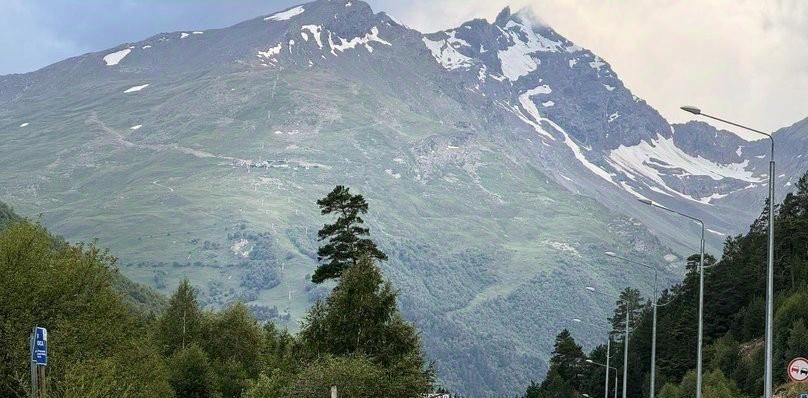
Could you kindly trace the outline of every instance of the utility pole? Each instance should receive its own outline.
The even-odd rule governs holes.
[[[335,385],[333,386],[331,386],[331,398],[338,398],[337,386]]]

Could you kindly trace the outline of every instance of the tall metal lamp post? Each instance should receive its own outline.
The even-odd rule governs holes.
[[[699,270],[699,304],[698,327],[697,367],[696,394],[696,398],[702,398],[702,369],[703,357],[702,353],[703,337],[704,288],[704,267],[705,245],[705,229],[704,222],[700,219],[677,211],[666,207],[647,199],[639,199],[639,201],[650,206],[664,210],[692,220],[700,224],[701,228],[700,259]]]
[[[614,398],[617,398],[617,369],[606,364],[595,362],[591,359],[587,359],[586,362],[594,365],[599,366],[606,368],[607,387],[605,393],[604,398],[608,398],[609,394],[608,393],[608,381],[609,369],[614,370]]]
[[[622,395],[623,398],[627,397],[628,366],[628,350],[629,346],[630,324],[630,310],[627,301],[626,303],[626,317],[625,328],[624,345],[623,349],[624,353],[623,376]],[[585,289],[591,292],[603,295],[617,300],[621,300],[620,297],[597,291],[594,287],[588,286]]]
[[[613,252],[608,251],[604,253],[610,257],[614,258],[636,265],[651,269],[654,271],[654,296],[652,304],[653,308],[652,335],[651,360],[650,389],[649,398],[655,398],[656,351],[657,329],[657,308],[670,304],[671,300],[663,304],[658,304],[658,270],[656,265],[652,266],[620,256]]]
[[[617,377],[616,372],[616,368],[610,367],[611,351],[611,334],[607,334],[607,341],[606,364],[604,365],[606,374],[605,375],[604,397],[608,398],[609,384],[609,370],[614,368],[615,372],[615,393],[616,391],[616,381]],[[583,323],[582,319],[576,318],[572,320],[577,323]],[[600,364],[587,360],[586,362],[598,365]]]
[[[772,346],[773,338],[773,304],[774,300],[773,287],[773,281],[774,267],[773,263],[774,253],[774,189],[775,167],[775,141],[771,134],[704,113],[699,108],[692,106],[682,106],[681,109],[695,115],[699,115],[756,133],[768,137],[771,142],[771,148],[769,169],[768,226],[769,224],[768,239],[766,302],[765,344],[764,398],[772,398],[773,389],[772,382],[772,364],[773,350]]]

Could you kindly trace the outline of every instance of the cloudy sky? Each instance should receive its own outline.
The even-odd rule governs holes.
[[[635,94],[645,99],[671,121],[684,121],[690,118],[677,107],[683,104],[696,104],[706,111],[763,129],[772,130],[789,125],[808,116],[808,0],[624,0],[613,2],[596,0],[370,0],[375,10],[383,10],[413,28],[428,31],[445,29],[476,17],[491,19],[507,4],[516,9],[526,7],[564,36],[602,56]],[[159,32],[222,27],[302,2],[291,0],[0,0],[0,74],[28,72],[68,57],[112,47],[120,43],[140,40]]]

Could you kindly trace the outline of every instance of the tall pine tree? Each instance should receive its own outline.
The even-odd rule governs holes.
[[[165,354],[169,355],[187,347],[192,343],[199,343],[202,332],[202,313],[197,302],[196,291],[186,278],[180,282],[176,291],[169,301],[169,306],[158,320],[156,338],[158,343]]]
[[[325,197],[317,201],[323,215],[337,214],[338,218],[333,224],[325,224],[318,234],[319,241],[329,241],[318,249],[318,260],[323,262],[316,270],[312,278],[313,283],[321,283],[329,279],[335,279],[340,277],[346,268],[356,265],[360,258],[367,256],[384,261],[388,257],[380,250],[372,240],[368,239],[370,229],[363,227],[364,221],[361,216],[368,212],[368,205],[362,195],[352,195],[347,187],[339,185]]]

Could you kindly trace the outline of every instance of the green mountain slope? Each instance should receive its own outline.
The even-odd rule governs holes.
[[[576,299],[578,288],[595,280],[607,288],[622,285],[626,279],[638,283],[647,276],[602,265],[603,250],[633,251],[656,261],[668,253],[637,222],[612,213],[592,200],[566,191],[530,165],[512,158],[517,138],[504,131],[469,130],[459,122],[486,123],[464,112],[463,104],[444,100],[441,113],[414,111],[393,97],[379,95],[357,82],[344,82],[329,74],[300,76],[293,70],[259,78],[241,72],[215,78],[189,77],[141,95],[99,102],[41,126],[24,141],[10,139],[9,164],[16,164],[17,173],[3,176],[4,198],[17,201],[25,213],[43,212],[46,224],[73,241],[97,238],[121,258],[122,271],[131,278],[166,291],[185,276],[202,289],[204,302],[218,306],[238,299],[260,307],[261,314],[292,327],[322,289],[311,286],[307,279],[315,264],[316,230],[322,222],[313,201],[339,183],[348,185],[369,199],[371,232],[392,259],[383,266],[402,291],[402,310],[424,330],[426,348],[438,360],[447,384],[458,386],[471,379],[463,374],[471,361],[480,375],[478,388],[512,385],[527,379],[521,368],[535,368],[534,376],[541,373],[552,330],[574,314],[591,313],[593,302]],[[31,119],[48,120],[55,110],[27,108]],[[208,102],[215,92],[228,107],[213,108]],[[490,335],[508,347],[491,351]],[[195,112],[173,112],[178,105]]]

